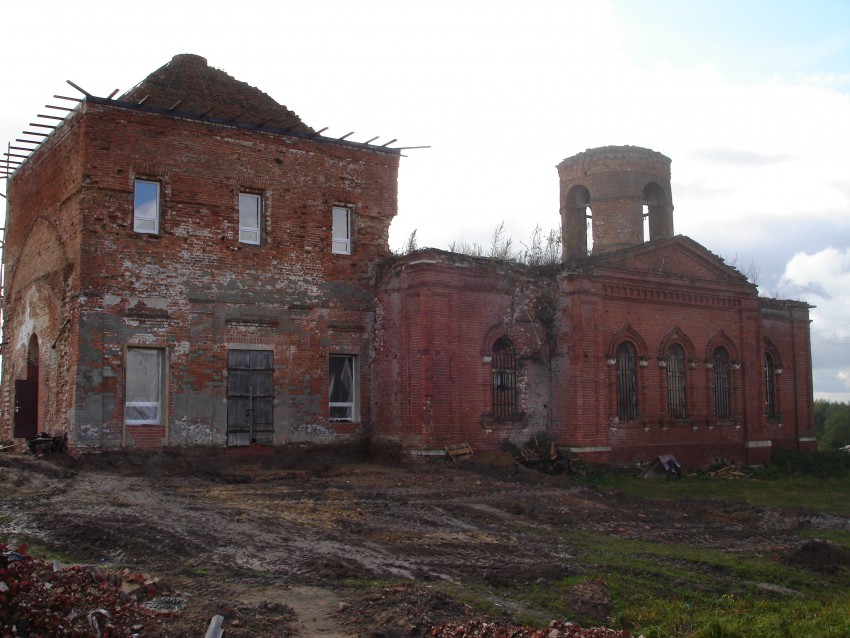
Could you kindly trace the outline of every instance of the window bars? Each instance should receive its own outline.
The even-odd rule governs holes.
[[[719,347],[714,351],[714,364],[713,368],[714,374],[714,389],[715,417],[718,419],[725,419],[730,418],[729,368],[729,357],[725,348]]]
[[[492,365],[493,397],[493,417],[498,420],[509,418],[517,414],[517,359],[514,344],[506,337],[502,337],[495,342],[493,349]]]
[[[673,344],[668,350],[667,355],[667,372],[669,413],[671,418],[676,419],[687,419],[685,384],[685,361],[683,347],[677,344]]]
[[[635,349],[630,342],[624,342],[618,347],[616,360],[617,390],[617,415],[619,420],[633,420],[637,418],[637,409],[638,405],[637,398],[636,357]]]

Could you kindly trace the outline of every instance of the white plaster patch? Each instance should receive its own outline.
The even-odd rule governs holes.
[[[302,424],[297,431],[298,435],[310,440],[325,439],[333,439],[336,435],[335,431],[331,428],[325,425],[317,424]]]
[[[761,441],[749,441],[745,444],[747,448],[767,448],[772,447],[772,441],[768,440]]]
[[[129,297],[130,307],[135,307],[141,303],[150,308],[162,309],[166,309],[168,305],[168,300],[163,298],[143,297]]]
[[[84,443],[88,442],[96,445],[100,440],[101,426],[93,423],[82,423],[77,426],[78,443]]]
[[[173,352],[174,356],[181,356],[187,354],[189,351],[189,341],[184,341],[175,343],[173,348]]]
[[[31,316],[29,303],[26,303],[25,313],[19,330],[18,330],[16,347],[22,347],[26,348],[28,344],[29,336],[34,332],[35,324],[33,317]]]
[[[193,418],[185,417],[178,420],[175,424],[173,431],[176,438],[182,439],[187,444],[193,445],[202,444],[211,444],[215,442],[216,436],[216,428],[209,423],[200,421]]]

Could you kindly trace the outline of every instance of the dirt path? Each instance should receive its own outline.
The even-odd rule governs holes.
[[[316,587],[303,586],[291,588],[284,596],[286,603],[294,609],[297,617],[296,627],[302,636],[310,636],[316,638],[355,638],[357,634],[350,629],[346,630],[334,616],[342,603],[341,597],[332,591]]]
[[[571,529],[614,538],[648,540],[755,553],[802,542],[793,530],[814,520],[739,503],[679,502],[675,505],[577,486],[564,477],[550,477],[522,471],[514,475],[500,468],[436,464],[402,468],[363,464],[299,467],[208,461],[162,458],[102,458],[60,466],[40,460],[0,455],[0,488],[8,496],[0,501],[0,540],[29,538],[59,550],[78,561],[126,568],[171,581],[180,611],[163,631],[173,636],[200,636],[214,614],[224,614],[227,638],[243,636],[303,636],[347,638],[381,632],[387,636],[412,636],[429,624],[466,617],[470,610],[430,585],[440,583],[450,587],[482,586],[521,591],[584,573],[574,548],[564,545],[558,530]],[[546,620],[542,613],[507,598],[489,600],[490,607]],[[850,520],[827,521],[834,528],[850,527]]]

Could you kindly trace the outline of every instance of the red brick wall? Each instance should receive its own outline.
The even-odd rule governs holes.
[[[14,380],[26,378],[27,347],[34,334],[38,342],[38,430],[56,434],[69,430],[73,396],[74,361],[70,354],[76,342],[76,315],[74,303],[80,288],[78,267],[82,224],[78,214],[84,164],[79,150],[83,134],[82,118],[74,114],[38,148],[8,181],[5,246],[5,281],[3,319],[2,396],[0,400],[0,439],[11,439],[13,432],[14,410]]]
[[[767,422],[766,429],[775,446],[784,449],[794,449],[815,450],[817,446],[814,440],[813,392],[809,313],[807,303],[761,299],[761,316],[764,336],[767,346],[774,355],[777,367],[781,367],[782,373],[774,376],[775,380],[779,418]]]
[[[521,444],[540,433],[590,460],[628,464],[672,452],[687,466],[723,461],[765,463],[774,448],[813,448],[812,388],[807,305],[758,299],[754,287],[695,242],[679,237],[646,243],[635,240],[638,222],[589,259],[574,257],[568,265],[541,269],[427,249],[399,259],[390,257],[386,236],[397,205],[398,154],[339,142],[296,137],[185,119],[95,99],[88,102],[10,179],[2,401],[4,437],[11,435],[11,381],[26,374],[26,350],[32,333],[39,338],[41,429],[68,431],[73,447],[225,445],[227,428],[227,357],[230,349],[268,350],[273,353],[274,443],[301,441],[319,443],[371,436],[376,447],[392,444],[408,450],[430,450],[465,441],[477,449],[496,449],[506,440]],[[647,177],[669,188],[669,159],[639,148],[640,175],[628,171],[633,152],[608,153],[592,186],[606,224],[637,206]],[[124,425],[126,348],[134,346],[161,348],[166,359],[162,424]],[[357,357],[359,415],[354,423],[332,423],[328,414],[328,357],[335,353]],[[515,416],[500,420],[493,415],[493,345],[505,335],[516,347],[518,397]],[[616,418],[616,375],[610,360],[623,338],[632,341],[638,352],[639,417],[626,423]],[[133,191],[136,178],[158,181],[161,187],[160,232],[155,236],[133,231]],[[687,419],[669,417],[665,349],[675,341],[686,350]],[[734,362],[730,380],[732,416],[718,421],[713,415],[712,351],[724,344]],[[243,190],[261,195],[263,210],[261,245],[238,242],[238,195]],[[349,206],[353,212],[352,255],[331,254],[332,206]],[[778,417],[765,419],[764,350],[770,348],[783,372],[776,375]],[[570,178],[578,160],[561,166],[563,188]],[[604,190],[611,180],[622,180],[621,191]]]
[[[549,280],[535,281],[524,268],[493,260],[477,259],[426,249],[388,267],[379,284],[379,310],[376,328],[373,385],[381,390],[373,397],[373,435],[378,442],[395,442],[411,448],[436,449],[454,443],[467,442],[478,448],[497,448],[505,438],[523,444],[536,432],[546,432],[548,419],[548,375],[539,361],[548,360],[548,343],[545,329],[535,317],[539,303],[553,294]],[[492,346],[501,335],[511,338],[518,354],[519,418],[500,422],[492,416]]]
[[[277,443],[295,440],[320,441],[363,436],[370,422],[369,336],[374,320],[373,283],[378,264],[389,255],[387,232],[397,206],[398,153],[193,121],[93,100],[86,102],[74,136],[60,152],[44,155],[41,182],[22,174],[17,198],[10,198],[13,254],[23,226],[13,223],[25,210],[61,200],[78,247],[69,260],[82,294],[69,301],[75,344],[68,387],[75,390],[64,414],[75,446],[150,446],[223,443],[227,424],[227,351],[234,348],[272,350],[274,361],[274,436]],[[124,425],[123,405],[126,346],[162,347],[166,354],[166,418],[161,426]],[[331,352],[358,356],[360,417],[355,424],[328,422],[327,394],[328,356]],[[158,180],[161,194],[160,232],[154,236],[133,231],[134,179]],[[243,190],[261,195],[263,204],[262,239],[258,246],[238,242],[238,194]],[[350,256],[331,253],[332,206],[341,204],[352,209],[352,247]],[[48,177],[53,180],[50,192],[33,197]],[[59,192],[59,185],[69,187],[73,198]],[[73,179],[62,175],[74,166],[77,172]],[[31,260],[29,268],[36,271],[43,266]]]
[[[382,390],[373,397],[373,435],[382,446],[394,443],[415,451],[468,441],[475,449],[495,449],[506,439],[523,444],[538,432],[590,460],[619,464],[646,463],[661,454],[673,454],[686,466],[705,466],[716,462],[767,463],[773,448],[800,447],[798,432],[810,432],[811,389],[806,306],[797,304],[778,319],[764,319],[755,288],[689,239],[676,238],[635,248],[629,255],[588,261],[583,270],[562,269],[560,274],[428,250],[420,251],[388,267],[380,281],[375,345],[374,386]],[[515,341],[520,356],[520,419],[500,423],[491,417],[491,367],[485,358],[494,340],[504,333]],[[615,366],[608,362],[623,338],[632,341],[642,362],[638,368],[638,418],[624,423],[617,419]],[[771,335],[786,367],[778,378],[782,424],[769,422],[764,415],[763,360],[765,334]],[[673,342],[685,348],[686,419],[670,417],[667,383],[666,351]],[[714,413],[713,351],[721,344],[730,352],[730,418],[717,419]],[[540,309],[552,302],[557,310],[550,331]],[[799,380],[786,370],[793,359]]]
[[[652,150],[630,146],[611,146],[591,149],[562,161],[558,166],[560,185],[561,219],[564,233],[563,252],[566,261],[586,258],[589,241],[586,235],[586,214],[591,213],[593,253],[598,255],[641,243],[651,238],[644,236],[644,205],[649,203],[649,231],[652,239],[668,238],[673,236],[672,198],[670,182],[670,159]],[[576,207],[576,193],[580,190],[589,198],[588,205]],[[650,185],[653,193],[648,200],[643,190]]]

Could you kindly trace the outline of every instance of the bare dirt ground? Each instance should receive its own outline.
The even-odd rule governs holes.
[[[801,547],[803,540],[792,530],[812,524],[811,513],[780,511],[737,503],[648,501],[620,493],[583,487],[565,476],[549,476],[522,468],[485,462],[385,465],[333,454],[234,458],[220,452],[203,454],[103,454],[74,459],[61,454],[43,459],[0,454],[0,542],[32,539],[77,561],[114,569],[125,568],[166,581],[174,591],[146,603],[162,611],[139,632],[141,636],[202,636],[214,614],[224,615],[224,636],[394,637],[426,635],[432,625],[483,617],[481,612],[445,594],[447,584],[461,590],[479,583],[517,589],[582,574],[585,568],[554,531],[565,526],[601,535],[681,543],[758,553]],[[612,607],[605,583],[586,582],[574,590],[573,609],[603,625]],[[536,618],[543,628],[552,618],[509,597],[487,600],[489,610],[502,610],[505,623],[512,617]],[[833,523],[825,518],[817,524],[828,527]]]

